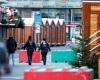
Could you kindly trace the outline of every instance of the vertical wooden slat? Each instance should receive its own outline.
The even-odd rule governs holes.
[[[98,62],[98,76],[99,80],[100,80],[100,57],[99,55]]]
[[[63,43],[66,44],[66,27],[64,25],[64,31],[63,38],[64,36]]]
[[[58,45],[60,42],[60,24],[58,24]]]
[[[57,29],[58,25],[56,25],[55,30],[55,42],[57,46],[57,34],[58,36]]]
[[[50,30],[49,28],[50,36],[49,34],[50,42],[48,43],[52,44],[52,25],[49,25]]]
[[[43,38],[43,26],[42,24],[41,31],[41,41]]]
[[[49,24],[46,25],[47,29],[47,42],[49,42]]]
[[[52,34],[51,32],[52,38],[52,44],[54,44],[55,34],[55,24],[53,20],[51,24],[52,26],[52,32],[51,30]]]

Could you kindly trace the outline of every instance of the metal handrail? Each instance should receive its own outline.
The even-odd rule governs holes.
[[[94,50],[95,49],[100,46],[100,44],[97,45],[90,50],[90,52]]]
[[[100,32],[100,30],[97,31],[88,38],[93,38],[96,34]]]
[[[89,45],[94,42],[100,38],[100,36],[91,41],[88,45]]]

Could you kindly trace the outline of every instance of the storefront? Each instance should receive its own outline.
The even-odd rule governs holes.
[[[69,23],[71,24],[67,23],[65,24],[66,26],[66,31],[67,37],[66,35],[67,40],[71,40],[72,42],[72,39],[76,37],[80,37],[80,36],[82,32],[82,25],[79,23]]]

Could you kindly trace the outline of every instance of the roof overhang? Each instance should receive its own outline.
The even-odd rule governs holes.
[[[100,4],[100,1],[84,1],[82,2],[90,3],[94,3],[97,2],[95,3],[99,2]]]
[[[67,27],[70,27],[73,26],[71,27],[76,26],[81,26],[81,24],[79,23],[65,23],[66,28]]]
[[[15,24],[1,24],[0,22],[0,27],[12,28],[16,27]]]

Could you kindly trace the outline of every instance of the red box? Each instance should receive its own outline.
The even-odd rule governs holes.
[[[76,73],[76,80],[91,80],[91,77],[92,75],[90,70],[88,70],[82,69],[84,70],[81,69],[77,71],[79,72]]]
[[[25,80],[31,80],[31,79],[32,74],[31,76],[32,72],[31,72],[27,70],[27,71],[24,72],[24,76],[25,74],[24,79]]]
[[[28,61],[27,54],[27,50],[19,50],[19,62],[27,62]]]
[[[19,50],[19,62],[28,62],[27,54],[27,50]],[[34,52],[33,53],[32,58],[32,62],[40,62],[41,60],[41,53],[38,51]]]
[[[32,62],[40,62],[41,60],[41,53],[38,51],[34,51],[36,52],[33,52]]]
[[[91,80],[91,74],[92,74],[90,70],[77,70],[73,71],[71,70],[63,69],[60,71],[56,71],[51,68],[47,68],[46,70],[42,71],[35,70],[34,67],[33,70],[32,68],[30,72],[30,70],[24,72],[24,80]]]

